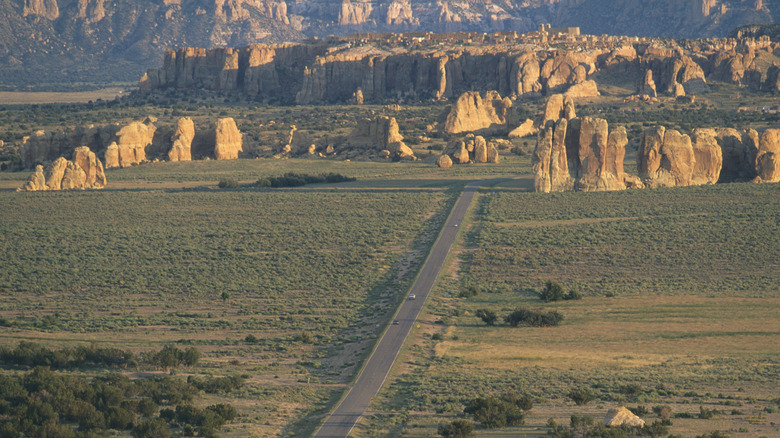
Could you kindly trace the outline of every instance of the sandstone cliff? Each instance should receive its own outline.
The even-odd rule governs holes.
[[[214,139],[213,154],[215,159],[222,160],[237,159],[239,155],[243,150],[242,134],[238,129],[235,122],[232,118],[222,118],[217,120],[216,127],[214,131]]]

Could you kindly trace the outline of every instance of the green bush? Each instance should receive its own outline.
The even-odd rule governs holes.
[[[233,178],[221,178],[217,186],[221,189],[230,189],[237,188],[240,186],[239,185],[238,181]]]
[[[546,302],[559,301],[563,299],[565,294],[563,288],[560,284],[549,281],[545,284],[545,288],[539,294],[541,299]]]
[[[493,326],[498,317],[494,311],[487,309],[478,309],[475,313],[476,316],[480,318],[489,326]]]
[[[522,326],[539,327],[557,326],[564,319],[563,315],[556,311],[545,312],[537,311],[521,308],[511,313],[505,317],[505,322],[514,327]]]
[[[465,438],[474,436],[474,426],[473,422],[463,419],[459,419],[447,424],[443,423],[439,423],[437,434],[446,438]]]
[[[568,397],[579,406],[587,404],[595,399],[595,397],[589,389],[585,388],[569,391]]]
[[[513,392],[509,392],[499,397],[479,397],[470,401],[464,410],[465,414],[473,416],[474,420],[478,422],[484,427],[489,429],[523,425],[525,420],[523,411],[532,409],[532,403],[530,399]]]

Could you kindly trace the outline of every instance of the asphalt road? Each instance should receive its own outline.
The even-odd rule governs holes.
[[[343,438],[347,437],[383,384],[426,300],[443,266],[450,249],[454,242],[461,224],[474,197],[478,186],[490,181],[479,181],[467,185],[455,205],[450,216],[445,225],[428,258],[424,264],[417,279],[408,292],[415,295],[416,299],[405,299],[396,316],[398,323],[390,325],[381,338],[351,389],[319,429],[313,436],[323,438]]]

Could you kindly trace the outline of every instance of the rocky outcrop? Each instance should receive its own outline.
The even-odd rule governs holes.
[[[222,160],[237,159],[239,155],[243,150],[242,134],[238,129],[233,118],[222,118],[217,120],[216,127],[214,133],[214,146],[213,150],[214,158],[218,160]]]
[[[645,95],[653,98],[657,97],[657,91],[655,83],[653,79],[653,71],[649,69],[645,71],[642,77],[637,83],[637,95]]]
[[[85,177],[84,186],[88,188],[102,188],[106,186],[106,177],[104,171],[103,165],[94,153],[86,145],[75,149],[72,162],[84,171]]]
[[[116,134],[117,139],[116,143],[118,160],[114,161],[112,156],[111,162],[106,158],[106,168],[119,167],[127,167],[147,161],[146,153],[146,149],[152,146],[156,129],[152,119],[148,119],[143,122],[135,121],[119,130]]]
[[[499,93],[495,91],[487,91],[484,98],[477,92],[468,92],[461,95],[455,104],[451,106],[446,114],[443,126],[443,131],[452,134],[467,132],[493,132],[506,130],[508,121],[512,115],[512,102],[507,98],[502,99]]]
[[[596,82],[592,80],[588,80],[575,84],[568,88],[569,89],[563,94],[572,98],[593,97],[600,96]]]
[[[619,427],[623,426],[632,427],[644,427],[645,421],[624,407],[620,408],[610,409],[605,416],[604,420],[604,424],[609,427]]]
[[[716,139],[717,134],[714,129],[695,129],[691,135],[694,159],[691,185],[715,184],[719,179],[723,163],[722,151]]]
[[[346,149],[350,149],[365,152],[372,151],[376,152],[387,151],[387,157],[395,159],[408,159],[412,160],[416,159],[413,152],[403,141],[403,137],[399,132],[399,128],[395,118],[387,116],[379,116],[373,119],[363,119],[358,121],[358,125],[349,135],[342,146],[337,147],[338,152],[345,152]]]
[[[687,186],[691,185],[694,165],[694,153],[690,137],[675,130],[668,130],[661,126],[647,128],[643,133],[637,153],[637,165],[639,176],[647,188],[664,187]]]
[[[171,138],[172,145],[167,155],[169,161],[189,161],[192,159],[192,155],[191,151],[192,143],[195,137],[195,128],[192,119],[185,117],[178,119],[176,129]]]
[[[60,17],[60,13],[59,8],[56,0],[24,0],[23,12],[23,16],[28,17],[26,16],[32,15],[39,16],[48,20],[53,21]]]
[[[83,189],[99,189],[105,187],[106,180],[101,163],[88,148],[82,147],[77,150],[73,161],[69,161],[62,156],[47,166],[38,165],[26,184],[17,190],[21,191],[49,191]]]
[[[625,147],[628,142],[625,127],[619,127],[610,134],[606,120],[597,118],[585,117],[568,120],[564,117],[556,121],[548,121],[544,130],[540,131],[537,145],[532,156],[532,163],[535,177],[534,184],[536,192],[587,191],[601,191],[622,190],[626,188],[623,162],[625,154]]]
[[[533,119],[527,119],[517,127],[511,130],[507,135],[510,138],[519,138],[528,136],[536,134],[539,130],[535,125]]]
[[[780,182],[780,129],[768,129],[760,136],[760,143],[757,154],[756,163],[756,171],[757,175],[754,182]]]
[[[718,182],[750,181],[756,177],[756,168],[755,164],[759,145],[759,138],[758,133],[754,130],[739,131],[732,128],[717,128],[715,131],[716,140],[721,149],[723,162],[722,168]]]
[[[571,96],[567,96],[560,94],[554,94],[549,97],[546,103],[544,113],[542,120],[542,127],[549,121],[556,121],[562,118],[570,120],[576,117],[574,101]]]
[[[476,163],[497,163],[499,159],[498,149],[493,141],[488,142],[483,136],[475,136],[469,133],[464,139],[452,139],[448,144],[444,151],[442,157],[448,156],[451,163],[459,164]]]

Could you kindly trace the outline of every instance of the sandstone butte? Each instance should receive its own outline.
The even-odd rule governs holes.
[[[774,54],[780,46],[766,38],[717,39],[676,41],[646,38],[575,36],[559,41],[557,47],[549,47],[546,35],[532,34],[497,33],[424,34],[415,40],[405,39],[404,35],[368,34],[304,42],[215,49],[185,48],[167,51],[161,68],[148,70],[139,83],[140,89],[148,92],[171,87],[244,93],[279,102],[303,104],[350,102],[359,94],[365,102],[379,103],[402,99],[453,99],[467,91],[494,91],[511,98],[546,95],[570,91],[576,97],[596,95],[598,90],[591,76],[602,71],[619,74],[632,74],[642,78],[637,84],[637,94],[652,96],[662,93],[672,95],[706,93],[709,78],[768,91],[780,91],[780,67],[773,66]],[[405,49],[405,45],[415,46],[415,50]]]
[[[513,116],[512,101],[507,98],[502,98],[498,92],[492,90],[486,92],[484,99],[479,92],[464,92],[449,109],[442,114],[443,121],[442,130],[447,133],[454,134],[477,131],[487,133],[492,132],[505,131]]]
[[[642,132],[636,156],[638,177],[624,173],[625,147],[628,143],[625,127],[619,127],[610,132],[606,120],[588,117],[579,118],[565,112],[564,97],[552,96],[548,101],[545,117],[561,116],[556,120],[548,119],[538,134],[537,144],[532,156],[535,190],[539,192],[622,190],[628,188],[678,187],[736,181],[780,182],[779,162],[780,152],[780,130],[768,129],[759,137],[755,130],[738,131],[730,128],[696,129],[690,135],[660,126],[649,127]]]
[[[454,138],[449,141],[441,156],[436,162],[437,167],[448,168],[455,164],[480,163],[499,163],[499,155],[495,140],[488,141],[482,136],[472,134],[468,134],[463,138]]]

